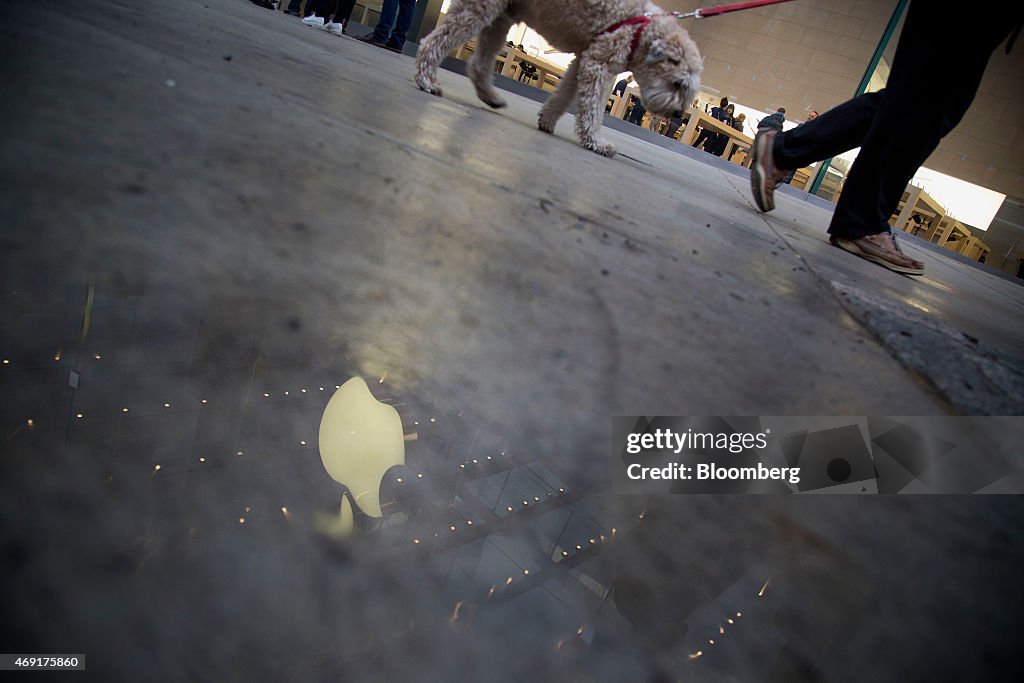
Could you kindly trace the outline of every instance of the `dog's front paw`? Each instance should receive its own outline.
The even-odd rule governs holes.
[[[507,107],[507,102],[492,89],[488,90],[477,89],[477,94],[478,98],[490,107],[496,109]]]
[[[596,142],[586,142],[582,145],[587,149],[606,157],[613,157],[617,152],[617,151],[614,145],[610,143],[603,143],[595,141]]]
[[[554,133],[558,117],[550,115],[543,111],[539,112],[537,121],[538,129],[547,133]]]
[[[443,91],[439,84],[435,81],[431,81],[418,74],[415,80],[420,89],[431,94],[439,97],[443,95]]]

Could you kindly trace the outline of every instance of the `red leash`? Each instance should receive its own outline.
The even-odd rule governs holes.
[[[679,19],[692,18],[702,18],[769,5],[791,2],[793,0],[750,0],[752,1],[706,9],[701,8],[689,13],[672,12],[659,14],[647,13],[618,22],[605,29],[601,34],[610,33],[629,25],[636,25],[631,43],[627,61],[631,61],[638,45],[643,31],[651,22],[653,16],[672,16]]]
[[[707,9],[701,8],[689,13],[681,13],[675,12],[669,13],[681,19],[686,18],[704,18],[712,16],[764,6],[793,1],[791,0],[751,0],[753,1],[721,6]]]

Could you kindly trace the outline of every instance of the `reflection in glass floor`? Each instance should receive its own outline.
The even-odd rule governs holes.
[[[962,642],[985,646],[938,649],[944,615],[964,613],[972,605],[1014,604],[1006,573],[1018,565],[1019,501],[997,496],[891,500],[710,496],[616,497],[583,481],[581,454],[540,452],[510,423],[506,431],[482,427],[472,408],[442,409],[436,399],[401,390],[386,372],[364,377],[374,397],[399,412],[406,463],[386,470],[380,487],[381,517],[355,513],[353,533],[342,539],[322,532],[318,520],[337,514],[345,489],[326,473],[318,448],[318,429],[328,398],[355,373],[344,332],[294,314],[268,316],[261,301],[223,303],[187,290],[101,285],[7,272],[5,324],[0,335],[0,412],[5,428],[0,474],[0,602],[6,609],[0,635],[11,651],[43,651],[65,641],[77,644],[110,680],[127,679],[155,667],[169,680],[515,681],[526,680],[840,681],[854,670],[860,680],[899,680],[900,672],[975,671],[1005,651],[1016,610],[986,609],[986,618],[957,625]],[[871,670],[883,648],[884,671]]]

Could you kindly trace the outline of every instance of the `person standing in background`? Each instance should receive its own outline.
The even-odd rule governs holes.
[[[679,130],[683,125],[683,112],[676,112],[670,119],[665,134],[666,136],[674,139],[676,136]]]
[[[336,35],[342,35],[344,32],[355,4],[355,0],[307,0],[307,9],[313,7],[312,12],[302,20],[304,24],[314,27],[321,28]],[[331,16],[333,10],[333,18],[330,22],[326,20]]]
[[[759,130],[767,128],[776,130],[781,132],[783,130],[785,118],[785,108],[779,107],[776,112],[760,120],[757,126]]]
[[[728,134],[722,133],[716,133],[716,139],[712,146],[711,152],[717,156],[721,157],[728,145],[730,138]],[[735,105],[731,102],[725,109],[726,117],[723,121],[730,127],[734,127],[734,119]]]
[[[401,54],[406,40],[406,35],[411,26],[417,0],[383,0],[379,21],[373,32],[358,40],[396,52]]]
[[[636,125],[642,125],[642,120],[646,114],[646,110],[640,98],[634,95],[630,97],[633,103],[632,108],[626,119],[627,121]]]
[[[735,129],[741,132],[744,131],[746,115],[743,113],[741,113],[733,119],[732,126]]]
[[[697,148],[704,144],[704,150],[712,154],[718,139],[717,133],[707,128],[703,128],[691,147]],[[720,101],[720,105],[711,109],[711,117],[724,122],[728,117],[726,110],[729,105],[728,98],[723,97]]]
[[[733,119],[731,124],[733,128],[740,132],[745,134],[745,122],[746,116],[744,113],[740,113]],[[741,148],[737,146],[732,151],[729,158],[730,161]]]

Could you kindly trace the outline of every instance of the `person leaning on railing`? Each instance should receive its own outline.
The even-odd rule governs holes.
[[[717,156],[721,157],[728,145],[731,137],[725,133],[716,133],[716,139],[712,146],[711,152]],[[726,117],[723,122],[730,127],[734,127],[734,117],[735,107],[733,103],[729,103],[725,111]],[[704,148],[707,149],[707,144]]]
[[[698,149],[703,143],[705,152],[713,153],[717,143],[719,134],[707,127],[703,127],[700,134],[691,146]],[[728,98],[722,97],[719,107],[713,107],[710,113],[713,118],[724,122],[728,120],[727,108],[730,106]]]

